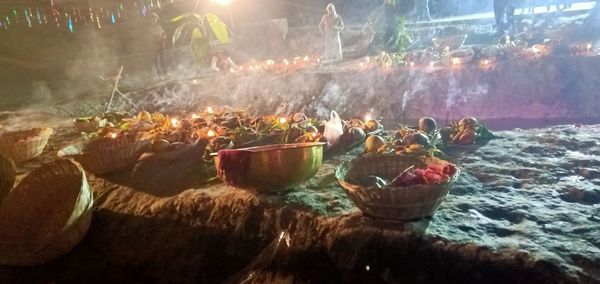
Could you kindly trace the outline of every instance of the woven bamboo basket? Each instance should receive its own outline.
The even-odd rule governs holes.
[[[439,159],[410,156],[402,156],[390,154],[386,155],[363,156],[343,164],[336,169],[336,177],[340,185],[355,204],[365,215],[377,218],[396,221],[404,221],[427,217],[433,215],[445,198],[454,182],[459,175],[459,171],[443,184],[432,184],[407,187],[395,187],[387,186],[383,188],[371,187],[354,184],[348,181],[358,178],[374,175],[391,180],[404,170],[413,165],[421,167],[431,163],[444,164],[450,163]]]
[[[61,159],[49,164],[45,164],[28,174],[0,204],[0,260],[0,264],[22,266],[43,264],[67,253],[75,247],[85,235],[91,222],[92,214],[93,197],[84,173],[79,165],[69,160]]]
[[[90,133],[93,132],[97,131],[99,126],[98,121],[93,120],[89,121],[83,121],[73,120],[73,124],[76,129],[80,132]]]
[[[49,128],[35,128],[29,130],[10,132],[5,132],[0,135],[0,153],[12,159],[16,163],[20,163],[34,158],[40,155],[47,144],[49,137],[53,134],[53,129]]]
[[[13,188],[16,176],[16,168],[14,163],[11,159],[4,156],[0,154],[0,205],[4,198],[8,195]]]
[[[94,174],[105,174],[120,171],[128,168],[134,165],[146,146],[151,142],[148,140],[137,140],[133,138],[125,138],[121,137],[116,139],[104,138],[94,140],[69,146],[60,150],[58,156],[75,160],[82,165],[85,170]]]
[[[457,35],[449,36],[438,38],[432,38],[433,45],[437,48],[444,48],[448,47],[450,49],[448,50],[453,50],[461,48],[465,42],[468,36],[468,34],[459,34]]]

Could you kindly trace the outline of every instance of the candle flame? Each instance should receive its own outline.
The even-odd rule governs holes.
[[[209,137],[215,137],[216,135],[216,133],[211,129],[212,130],[208,130],[207,135]]]
[[[309,57],[308,56],[304,56],[304,61],[308,61],[309,59]]]
[[[429,65],[430,67],[434,67],[434,63],[435,65],[434,61],[430,61]]]
[[[360,67],[364,67],[364,63],[362,61],[359,65]]]
[[[287,123],[287,119],[285,117],[281,117],[279,120],[279,123],[282,124],[286,124]]]
[[[458,58],[452,58],[452,64],[455,65],[462,63],[460,62],[462,61]]]
[[[117,133],[111,133],[110,136],[110,138],[114,139],[117,138]]]
[[[483,66],[484,65],[488,65],[489,64],[489,60],[486,59],[482,61]]]
[[[318,135],[318,133],[314,132],[311,133],[312,138],[316,138]]]
[[[208,112],[206,113],[212,114],[214,112],[212,107],[208,106],[210,107],[207,107],[206,111]]]
[[[409,63],[410,67],[414,67],[415,63],[413,62],[411,62]]]
[[[193,118],[191,119],[196,119],[200,117],[198,115],[194,113],[194,115],[193,113],[191,117]]]
[[[177,127],[179,122],[176,118],[172,118],[174,119],[171,119],[171,125],[175,127]]]
[[[369,114],[368,113],[365,117],[365,122],[367,122],[373,120],[372,116]]]

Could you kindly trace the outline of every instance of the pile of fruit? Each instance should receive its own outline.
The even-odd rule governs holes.
[[[465,117],[457,123],[453,121],[450,125],[440,130],[441,140],[446,144],[458,144],[465,145],[482,143],[496,137],[484,126],[475,118],[471,117]]]
[[[456,173],[457,169],[453,164],[448,164],[444,166],[439,165],[435,164],[430,164],[424,169],[411,167],[404,171],[395,178],[391,183],[391,185],[399,187],[408,187],[417,185],[430,184],[441,184],[445,182]]]
[[[417,155],[432,154],[436,152],[436,144],[438,144],[439,138],[436,121],[431,118],[425,117],[420,119],[418,127],[414,128],[406,126],[402,126],[392,135],[386,139],[382,136],[377,135],[371,136],[367,139],[365,146],[365,153],[382,153],[393,152],[400,155],[410,154],[411,155]]]
[[[152,141],[152,151],[157,152],[163,152],[171,150],[179,144],[192,144],[202,140],[207,141],[206,154],[213,153],[225,148],[241,148],[284,143],[327,142],[326,149],[330,147],[329,141],[324,136],[324,127],[322,122],[315,118],[309,118],[303,112],[284,116],[252,116],[247,111],[228,108],[217,110],[210,107],[201,112],[180,114],[175,116],[166,115],[159,112],[151,113],[143,111],[134,116],[121,113],[107,113],[100,117],[96,116],[76,119],[73,123],[77,129],[82,132],[86,139],[94,139],[100,137],[115,138],[125,136]],[[352,119],[344,122],[344,130],[335,149],[348,149],[364,142],[367,134],[380,132],[383,128],[378,121],[372,120],[365,123],[358,119]],[[85,123],[86,128],[81,127],[81,123]]]

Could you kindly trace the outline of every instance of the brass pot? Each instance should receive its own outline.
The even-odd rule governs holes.
[[[311,143],[306,143],[271,145],[237,149],[228,149],[220,150],[214,159],[216,168],[220,178],[225,182],[236,187],[246,189],[251,189],[261,192],[271,193],[285,191],[305,182],[314,176],[322,165],[323,157],[323,147],[325,143],[321,142],[313,142]],[[229,162],[234,167],[241,164],[246,164],[244,170],[235,170],[225,165],[221,169],[221,155],[225,156],[229,154],[236,154],[233,156],[228,156]],[[240,161],[236,161],[239,157]]]

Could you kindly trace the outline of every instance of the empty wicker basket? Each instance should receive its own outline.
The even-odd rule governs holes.
[[[16,176],[16,168],[14,162],[10,159],[0,154],[0,204],[4,198],[8,195],[13,188]]]
[[[21,131],[5,132],[0,135],[0,153],[12,159],[16,163],[20,163],[36,157],[40,155],[47,144],[49,137],[53,134],[53,129],[49,128],[37,128],[33,129]]]
[[[122,137],[115,139],[107,138],[103,138],[69,146],[57,152],[59,157],[69,158],[74,160],[81,164],[86,171],[95,174],[105,174],[120,171],[128,168],[134,165],[144,149],[151,142],[146,140],[136,140],[133,138],[127,138]]]
[[[53,163],[43,165],[30,173],[20,182],[0,204],[0,259],[0,264],[7,265],[38,265],[59,257],[67,253],[77,245],[85,235],[91,223],[93,198],[84,173],[79,165],[69,160],[59,160]]]
[[[400,173],[412,165],[420,167],[430,163],[445,164],[450,163],[439,159],[409,156],[390,155],[384,155],[364,156],[345,163],[336,169],[336,178],[346,193],[363,213],[369,216],[388,220],[403,221],[416,219],[433,215],[445,198],[449,191],[451,186],[458,176],[459,170],[443,184],[431,184],[406,187],[397,187],[387,186],[383,188],[371,187],[354,184],[348,181],[354,179],[367,177],[373,175],[391,180]]]

